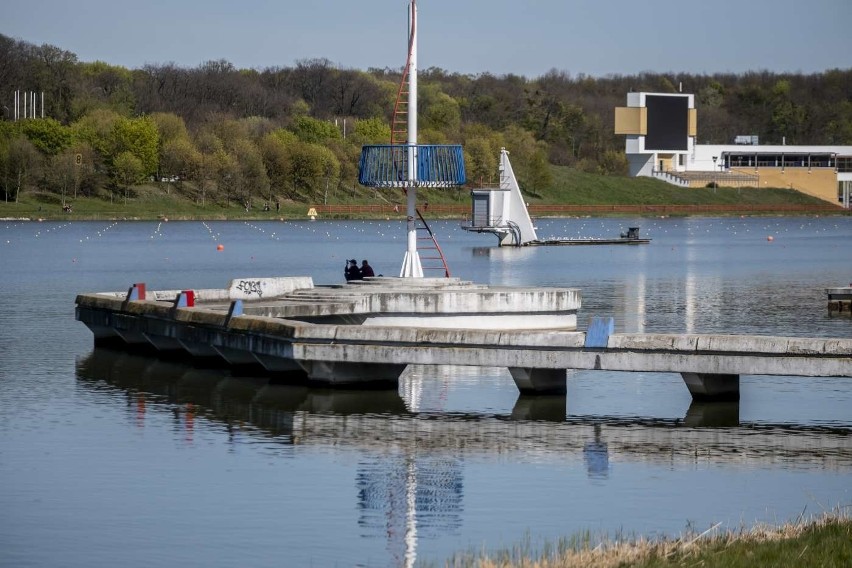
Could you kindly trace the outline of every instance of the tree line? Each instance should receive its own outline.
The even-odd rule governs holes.
[[[300,60],[290,67],[239,70],[226,60],[209,61],[193,68],[162,64],[130,69],[101,62],[80,62],[75,54],[52,45],[36,45],[0,34],[0,101],[4,119],[0,124],[0,189],[8,201],[31,189],[57,194],[126,198],[136,185],[151,180],[202,202],[249,203],[257,199],[318,200],[332,190],[357,191],[357,161],[362,144],[389,142],[391,116],[402,69],[340,69],[325,59]],[[518,178],[533,192],[552,183],[548,164],[568,166],[599,174],[620,175],[627,172],[622,139],[613,134],[614,107],[624,105],[628,91],[694,92],[699,113],[699,143],[730,143],[737,134],[759,135],[762,143],[811,144],[852,144],[852,68],[812,74],[779,74],[766,71],[708,75],[649,73],[592,77],[553,70],[537,78],[486,73],[465,75],[430,67],[419,72],[420,140],[425,143],[463,143],[469,180],[473,183],[495,179],[499,147],[510,148]],[[44,118],[12,121],[15,90],[44,93]]]

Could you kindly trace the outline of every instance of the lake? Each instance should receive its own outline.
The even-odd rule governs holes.
[[[397,275],[405,246],[404,223],[395,221],[2,222],[0,232],[0,566],[365,566],[438,565],[458,551],[498,550],[529,540],[534,547],[586,530],[598,535],[674,536],[718,524],[728,529],[789,520],[852,503],[852,379],[742,376],[740,404],[695,405],[678,374],[570,371],[567,398],[520,397],[506,368],[411,366],[403,375],[398,392],[355,392],[271,384],[268,379],[95,348],[91,332],[74,318],[74,297],[81,292],[125,290],[136,281],[155,289],[224,287],[234,277],[308,275],[318,284],[342,284],[345,259],[367,258],[378,274]],[[685,332],[851,338],[852,319],[827,316],[825,288],[851,283],[852,217],[731,218],[539,219],[538,236],[610,238],[637,225],[650,245],[497,248],[494,236],[466,233],[453,221],[432,222],[454,277],[494,285],[579,287],[582,291],[581,330],[593,316],[614,316],[617,332]]]

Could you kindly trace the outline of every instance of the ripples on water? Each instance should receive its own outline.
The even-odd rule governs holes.
[[[341,565],[398,566],[415,558],[437,562],[461,549],[497,548],[519,541],[528,530],[536,538],[555,538],[583,530],[660,535],[721,522],[732,528],[759,520],[778,521],[850,502],[849,475],[852,465],[852,386],[849,379],[744,376],[741,404],[695,405],[677,374],[577,372],[570,374],[568,398],[520,397],[506,369],[411,366],[402,377],[399,392],[360,393],[274,385],[262,377],[231,376],[230,372],[91,348],[91,333],[73,319],[73,296],[82,291],[122,290],[141,280],[151,288],[220,287],[241,276],[312,275],[317,283],[341,282],[344,259],[367,256],[380,273],[396,272],[405,240],[400,222],[104,223],[10,223],[0,226],[0,350],[0,565],[112,566],[118,557],[127,565]],[[576,286],[584,291],[580,327],[594,315],[614,315],[618,331],[725,333],[852,337],[852,320],[826,317],[824,288],[852,281],[846,258],[852,218],[689,219],[639,220],[581,219],[538,221],[541,236],[610,237],[636,224],[654,241],[646,246],[496,249],[488,236],[468,235],[449,222],[435,226],[456,276],[490,284]]]

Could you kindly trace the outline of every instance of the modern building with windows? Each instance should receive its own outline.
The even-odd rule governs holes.
[[[759,145],[758,135],[737,136],[733,144],[719,145],[702,145],[697,143],[697,112],[692,94],[639,92],[627,94],[627,106],[615,108],[615,133],[626,137],[626,154],[631,175],[654,177],[682,187],[732,186],[737,187],[778,187],[791,188],[847,208],[852,207],[852,146]]]

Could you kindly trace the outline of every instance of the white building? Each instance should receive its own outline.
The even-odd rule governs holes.
[[[627,106],[615,108],[615,133],[626,136],[626,153],[631,175],[654,177],[682,187],[735,186],[791,188],[849,208],[852,195],[852,146],[825,146],[759,145],[757,136],[738,136],[734,145],[701,145],[696,143],[697,129],[697,115],[692,94],[647,93],[641,92],[627,94]]]

